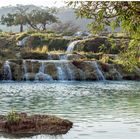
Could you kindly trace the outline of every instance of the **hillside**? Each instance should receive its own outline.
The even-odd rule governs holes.
[[[75,24],[79,26],[82,31],[88,30],[87,29],[87,24],[90,23],[90,20],[84,19],[77,19],[73,9],[68,8],[64,7],[56,9],[58,10],[58,13],[55,15],[63,22],[71,21]],[[0,18],[3,15],[7,15],[5,14],[9,13],[15,12],[15,7],[13,6],[9,6],[7,7],[1,7],[0,10]],[[17,32],[19,28],[17,26],[15,27],[16,26],[9,27],[2,25],[0,25],[0,29],[2,29],[4,31],[10,31]],[[34,9],[39,8],[39,7],[32,5],[28,5],[26,6],[31,8],[29,9]]]

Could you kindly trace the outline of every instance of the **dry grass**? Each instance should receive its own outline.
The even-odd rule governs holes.
[[[56,50],[58,51],[55,50],[53,51],[48,52],[51,54],[63,54],[61,53],[65,54],[66,52],[62,50]]]

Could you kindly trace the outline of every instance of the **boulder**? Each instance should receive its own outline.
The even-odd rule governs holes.
[[[41,134],[47,134],[56,135],[65,134],[72,128],[73,124],[71,121],[64,119],[59,118],[55,116],[47,115],[33,115],[29,116],[25,113],[19,113],[13,112],[13,113],[7,116],[0,115],[0,131],[3,132],[8,132],[8,133],[17,135],[20,134],[30,134],[34,135]]]

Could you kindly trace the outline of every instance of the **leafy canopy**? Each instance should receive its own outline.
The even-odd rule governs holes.
[[[121,61],[126,65],[130,66],[131,64],[134,65],[136,65],[138,61],[139,63],[140,47],[140,2],[138,1],[83,1],[74,1],[76,2],[70,1],[72,2],[68,2],[68,5],[73,7],[77,10],[76,11],[78,17],[82,17],[90,19],[94,20],[93,21],[89,26],[90,26],[90,30],[94,32],[98,32],[102,30],[107,26],[113,27],[112,28],[113,30],[118,27],[120,27],[123,32],[127,33],[130,38],[130,42],[129,45],[125,51],[120,54],[123,58]],[[125,60],[124,58],[125,56]]]
[[[34,29],[42,30],[46,30],[46,25],[49,25],[53,23],[56,23],[58,19],[56,17],[54,14],[56,13],[55,9],[36,9],[34,10],[33,10],[27,14],[27,21],[30,26]]]
[[[23,25],[29,25],[31,28],[39,30],[46,30],[46,25],[49,24],[57,22],[58,19],[56,18],[54,14],[56,13],[56,10],[54,9],[46,8],[48,9],[43,8],[35,9],[31,10],[30,7],[22,6],[23,5],[18,5],[16,8],[16,12],[14,13],[8,13],[7,15],[3,15],[1,18],[1,23],[8,26],[16,25],[14,26],[20,25],[20,32],[24,31],[23,30]]]

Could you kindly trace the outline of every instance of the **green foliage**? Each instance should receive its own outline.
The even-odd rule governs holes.
[[[23,25],[26,25],[27,23],[27,18],[26,13],[28,9],[28,8],[23,7],[25,6],[18,5],[16,8],[16,12],[14,13],[9,13],[6,15],[2,15],[1,19],[1,23],[4,25],[10,26],[15,25],[15,26],[20,25],[20,32],[23,32]]]
[[[25,6],[18,5],[16,8],[16,12],[14,13],[9,13],[6,15],[2,15],[1,19],[1,23],[8,26],[16,25],[20,25],[20,32],[23,32],[23,25],[29,25],[32,29],[41,30],[46,30],[46,25],[51,24],[57,22],[58,19],[57,19],[55,15],[54,15],[56,11],[53,9],[46,8],[48,9],[41,8],[34,10],[35,9],[31,10]]]
[[[20,118],[18,114],[13,110],[12,111],[8,113],[6,117],[8,122],[15,123],[15,122],[19,122]]]
[[[116,46],[116,42],[114,38],[108,38],[108,40],[111,45],[111,49],[112,51],[116,49],[117,49]]]
[[[103,44],[99,46],[100,53],[101,52],[105,52],[107,49],[107,47]]]
[[[2,15],[1,20],[1,24],[5,25],[6,24],[8,26],[16,25],[15,24],[14,22],[15,14],[12,14],[8,13],[7,16]]]
[[[53,9],[36,9],[38,10],[33,10],[27,14],[27,20],[28,24],[32,27],[31,28],[39,30],[46,30],[46,25],[49,24],[56,23],[57,21],[57,19],[55,15],[53,14],[56,12],[51,10]]]
[[[69,4],[67,5],[75,7],[77,15],[80,17],[89,18],[87,19],[92,19],[93,21],[90,25],[90,30],[94,32],[98,32],[102,30],[107,26],[111,26],[113,30],[119,27],[121,28],[123,32],[127,33],[129,36],[129,37],[133,39],[135,43],[130,42],[126,49],[122,53],[120,56],[123,56],[121,62],[124,60],[124,64],[135,66],[139,60],[138,57],[140,54],[139,48],[140,46],[140,38],[139,40],[140,34],[140,2],[138,1],[92,1],[81,1],[71,2],[73,1],[67,3]],[[128,55],[130,59],[124,59],[124,56],[127,58]],[[115,45],[112,46],[115,47]]]

